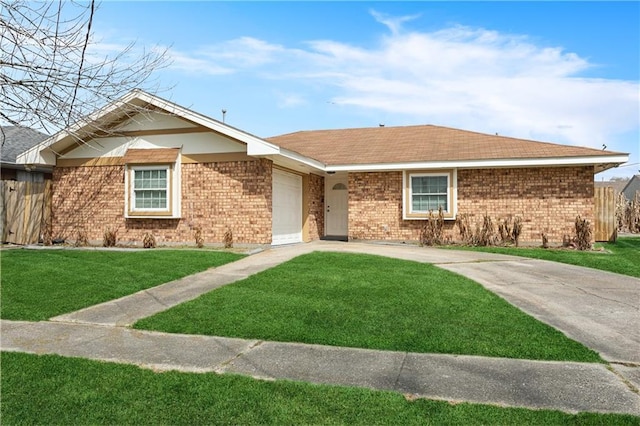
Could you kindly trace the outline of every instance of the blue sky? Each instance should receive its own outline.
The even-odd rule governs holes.
[[[157,74],[159,84],[168,89],[157,94],[219,120],[226,108],[226,123],[263,137],[303,130],[334,128],[431,124],[530,139],[593,147],[631,153],[629,165],[595,176],[599,180],[615,176],[630,176],[640,170],[640,2],[221,2],[105,2],[99,7],[93,29],[103,51],[135,41],[137,48],[168,48],[172,64]]]

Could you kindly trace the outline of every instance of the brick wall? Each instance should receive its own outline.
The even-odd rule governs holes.
[[[312,174],[309,174],[309,205],[308,226],[309,240],[316,240],[324,235],[324,177]]]
[[[497,219],[512,215],[520,216],[524,219],[521,242],[541,242],[540,232],[546,232],[551,243],[560,243],[564,234],[574,235],[574,218],[579,215],[593,223],[593,173],[591,167],[568,167],[562,168],[498,169],[458,170],[458,213],[469,213],[472,226],[481,221],[485,213],[491,216],[497,228]],[[349,173],[349,239],[395,240],[417,240],[422,221],[416,220],[402,220],[402,172]],[[460,238],[453,221],[445,221],[445,234],[456,240]]]
[[[349,201],[349,220],[348,225],[349,239],[390,240],[417,240],[421,221],[407,221],[402,219],[402,172],[367,172],[349,173],[348,179]]]
[[[79,229],[87,233],[88,240],[101,243],[106,226],[116,230],[119,243],[141,242],[145,233],[150,232],[156,237],[158,244],[169,243],[195,244],[194,232],[197,227],[201,228],[205,243],[221,243],[227,228],[232,229],[234,243],[271,244],[272,169],[270,160],[257,160],[198,164],[183,164],[181,180],[182,200],[182,219],[124,219],[124,166],[54,168],[53,179],[53,237],[75,240]]]
[[[520,216],[523,220],[522,241],[541,242],[541,233],[546,232],[550,242],[561,243],[563,235],[567,234],[573,236],[575,232],[574,222],[577,215],[587,219],[593,226],[594,220],[594,200],[593,167],[563,167],[559,168],[502,169],[458,170],[458,213],[468,213],[471,217],[471,222],[482,221],[482,215],[486,212],[494,219],[511,215]]]

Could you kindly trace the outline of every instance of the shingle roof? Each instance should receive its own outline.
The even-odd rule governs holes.
[[[2,126],[2,130],[4,133],[4,141],[2,141],[2,135],[0,133],[0,140],[2,144],[0,149],[2,162],[15,163],[17,155],[29,149],[46,139],[49,136],[45,134],[27,127],[7,126]]]
[[[430,125],[416,126],[358,128],[331,130],[303,131],[267,138],[266,140],[281,147],[317,160],[327,165],[338,165],[387,164],[394,163],[483,160],[581,157],[615,155],[621,154],[609,151],[505,137]]]

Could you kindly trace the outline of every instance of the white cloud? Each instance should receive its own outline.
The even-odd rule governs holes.
[[[170,68],[187,73],[195,74],[218,75],[232,74],[235,70],[230,67],[220,65],[214,61],[204,58],[192,56],[173,50],[169,50],[168,55],[171,61]]]
[[[226,62],[231,68],[242,69],[259,67],[273,62],[279,53],[286,51],[284,47],[250,37],[242,37],[218,44],[208,46],[202,49],[200,53],[205,57],[211,60]]]
[[[374,10],[370,10],[370,14],[373,16],[376,21],[388,27],[392,34],[397,35],[402,29],[403,24],[412,20],[414,20],[420,17],[420,14],[405,16],[397,17],[391,16],[378,12]]]
[[[500,134],[598,147],[613,135],[638,130],[639,86],[637,82],[582,77],[581,73],[593,67],[588,60],[555,46],[540,46],[525,36],[506,34],[479,28],[456,26],[433,32],[402,32],[402,23],[415,17],[391,18],[371,11],[374,17],[389,28],[391,33],[381,38],[377,46],[367,48],[333,40],[308,41],[303,48],[293,48],[247,37],[202,47],[196,53],[173,52],[175,68],[201,70],[210,74],[240,72],[247,78],[268,79],[268,84],[282,89],[276,100],[280,106],[296,106],[320,92],[335,104],[383,113],[388,121],[437,124]],[[295,83],[296,88],[308,87],[308,94],[297,90],[294,96],[285,95]]]

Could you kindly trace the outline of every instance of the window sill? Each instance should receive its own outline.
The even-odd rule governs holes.
[[[411,215],[406,215],[402,218],[405,220],[421,220],[423,221],[429,219],[429,215],[427,214],[409,214]],[[453,216],[446,216],[446,215],[442,218],[446,221],[455,221],[457,217]],[[437,212],[433,212],[435,213],[430,217],[434,218],[438,218]]]
[[[181,216],[168,213],[142,212],[137,213],[131,213],[125,214],[125,219],[181,219]]]

